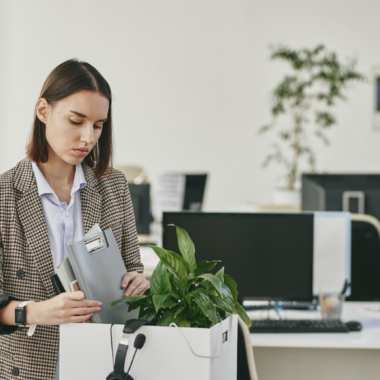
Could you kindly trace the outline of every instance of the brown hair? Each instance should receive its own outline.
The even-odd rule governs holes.
[[[76,59],[70,59],[57,66],[48,76],[42,88],[39,98],[44,98],[53,107],[58,101],[67,97],[81,90],[89,90],[103,94],[109,99],[109,109],[106,122],[104,122],[101,135],[97,143],[89,154],[85,158],[83,162],[94,169],[95,176],[99,178],[110,168],[112,168],[113,158],[112,114],[112,96],[110,86],[104,78],[93,66],[86,62],[79,61]],[[28,144],[27,145],[27,158],[37,163],[44,163],[48,161],[48,154],[47,143],[45,133],[45,125],[37,116],[36,112]]]

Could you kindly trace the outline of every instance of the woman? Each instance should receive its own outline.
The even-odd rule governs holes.
[[[98,302],[84,299],[83,292],[62,293],[56,297],[50,280],[55,268],[66,256],[64,245],[81,239],[96,222],[103,229],[112,228],[128,272],[121,283],[125,296],[142,294],[150,285],[143,274],[131,200],[125,176],[119,171],[112,169],[112,95],[108,83],[94,67],[84,62],[69,60],[56,67],[46,79],[36,106],[36,114],[27,149],[27,158],[17,164],[14,168],[0,176],[0,379],[58,379],[59,324],[85,321],[101,309],[102,305]],[[19,327],[25,325],[36,325],[35,331],[28,327]],[[24,313],[24,323],[20,322]],[[15,317],[16,307],[19,314]]]

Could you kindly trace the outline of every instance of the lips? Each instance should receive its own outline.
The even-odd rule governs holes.
[[[78,156],[83,157],[87,155],[89,151],[87,148],[77,148],[79,149],[74,149],[74,151]]]

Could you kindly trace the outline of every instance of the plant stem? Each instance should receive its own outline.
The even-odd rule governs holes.
[[[290,172],[288,186],[290,190],[295,190],[295,184],[297,179],[298,169],[298,164],[301,151],[301,138],[303,130],[302,129],[302,122],[303,118],[301,114],[294,114],[294,121],[295,124],[294,129],[294,135],[293,150],[294,154]]]

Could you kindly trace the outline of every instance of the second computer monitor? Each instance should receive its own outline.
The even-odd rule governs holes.
[[[380,175],[372,174],[302,174],[302,210],[307,211],[345,211],[354,213],[367,214],[371,215],[380,220]]]
[[[314,218],[313,214],[296,214],[218,213],[165,212],[163,216],[163,248],[179,252],[176,236],[175,228],[166,226],[171,223],[185,229],[189,234],[195,245],[196,262],[217,260],[221,260],[214,269],[214,274],[224,265],[226,274],[231,275],[238,285],[239,298],[246,299],[312,301],[313,265],[313,234]]]

